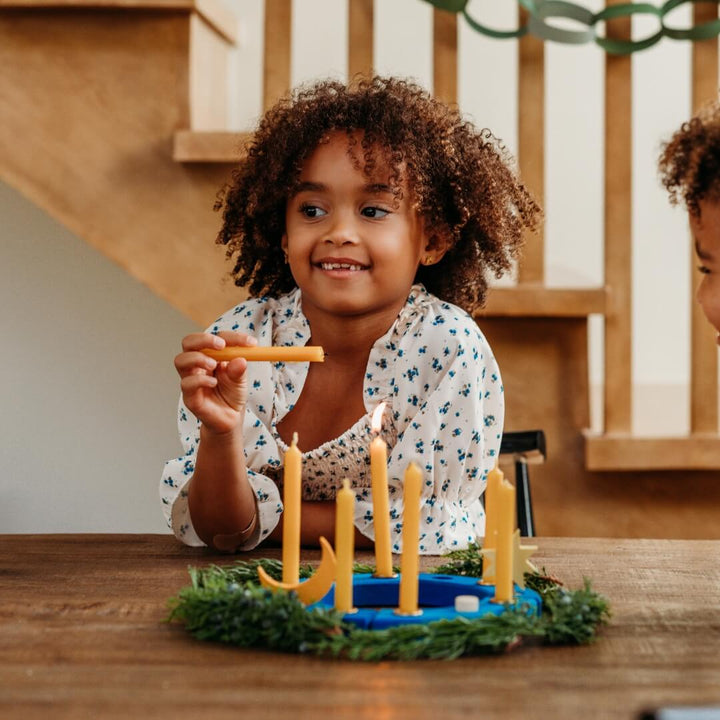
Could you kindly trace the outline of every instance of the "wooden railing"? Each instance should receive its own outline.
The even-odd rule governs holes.
[[[693,302],[691,318],[691,433],[718,433],[718,405],[708,400],[717,397],[718,389],[718,355],[715,342],[715,334],[704,316],[698,303]],[[698,109],[706,101],[718,98],[718,40],[709,40],[697,42],[693,46],[693,73],[692,88],[694,109]],[[694,6],[695,24],[707,22],[717,17],[717,6],[698,4]],[[693,271],[692,278],[693,299],[697,291],[701,276]],[[694,268],[695,262],[694,253],[690,266]],[[689,252],[693,253],[691,242]]]
[[[632,435],[632,166],[632,70],[630,56],[607,56],[605,94],[605,281],[610,289],[608,306],[605,315],[604,432],[599,435],[588,434],[586,438],[586,465],[591,470],[619,469],[720,468],[720,439],[718,435],[718,352],[713,333],[698,304],[691,300],[690,434],[682,438],[637,438]],[[718,40],[711,39],[694,43],[692,49],[692,102],[695,109],[718,96]],[[607,22],[607,36],[630,40],[632,22],[627,18]],[[694,21],[697,25],[717,18],[717,5],[694,5]],[[691,263],[693,298],[699,281],[694,259]],[[688,252],[692,253],[692,243],[688,241]],[[610,4],[616,4],[621,0],[611,0]]]
[[[494,288],[482,315],[486,317],[586,317],[592,314],[604,315],[604,430],[599,433],[585,432],[585,460],[588,470],[618,470],[688,468],[720,468],[720,443],[717,413],[717,350],[710,329],[697,304],[692,303],[691,434],[681,438],[639,438],[632,434],[633,391],[632,374],[632,69],[630,56],[607,55],[605,69],[605,184],[604,287],[579,289],[545,287],[545,256],[544,229],[528,239],[514,288]],[[518,41],[518,153],[521,176],[541,203],[544,195],[544,43],[529,34]],[[264,107],[268,107],[290,87],[291,0],[266,0],[264,79]],[[433,93],[448,103],[457,103],[458,33],[456,15],[433,8]],[[234,133],[198,133],[191,130],[175,134],[174,158],[181,162],[230,162],[238,159],[238,146],[246,136]],[[370,73],[373,66],[373,0],[349,0],[348,74]],[[717,94],[717,40],[706,40],[693,45],[693,102],[696,107]],[[606,22],[606,36],[625,39],[632,37],[630,17]],[[717,16],[715,4],[698,4],[694,10],[696,24]]]

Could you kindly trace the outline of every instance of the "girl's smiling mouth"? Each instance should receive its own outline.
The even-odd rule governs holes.
[[[348,258],[324,258],[313,263],[314,266],[324,271],[336,273],[348,273],[357,272],[369,269],[369,266],[360,263],[356,260]]]

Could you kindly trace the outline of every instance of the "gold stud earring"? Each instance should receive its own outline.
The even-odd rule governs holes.
[[[434,259],[432,255],[426,255],[423,259],[423,264],[426,265],[431,265],[434,263]]]

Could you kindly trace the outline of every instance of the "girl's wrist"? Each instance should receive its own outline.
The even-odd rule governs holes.
[[[244,406],[239,410],[240,418],[236,425],[226,430],[221,430],[215,429],[201,422],[200,427],[200,438],[201,442],[212,443],[219,446],[235,444],[239,441],[242,441],[243,434],[242,429],[244,414]]]

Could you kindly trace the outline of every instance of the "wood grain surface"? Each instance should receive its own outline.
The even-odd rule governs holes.
[[[203,549],[189,549],[165,535],[0,535],[0,717],[5,718],[288,718],[635,718],[641,710],[666,704],[720,704],[720,541],[634,540],[538,538],[537,563],[575,588],[586,575],[610,600],[614,616],[595,644],[581,647],[522,647],[504,655],[445,661],[387,662],[372,664],[243,650],[194,640],[179,626],[166,623],[167,600],[188,582],[187,567],[232,560]],[[254,556],[278,556],[278,550],[264,550]],[[317,561],[318,552],[307,552],[303,560]],[[427,566],[440,560],[424,559]]]

